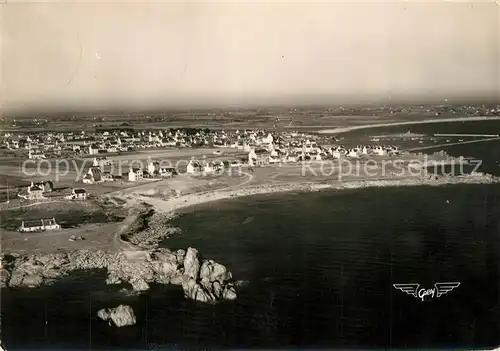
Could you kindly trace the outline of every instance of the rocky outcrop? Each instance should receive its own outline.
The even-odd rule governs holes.
[[[182,286],[185,296],[194,300],[204,302],[208,302],[223,299],[227,299],[231,300],[236,299],[236,294],[232,280],[232,274],[222,265],[210,260],[204,260],[200,267],[200,261],[198,257],[197,249],[189,248],[184,259],[184,279]]]
[[[136,318],[133,310],[130,306],[126,305],[121,305],[110,309],[102,309],[97,312],[97,316],[102,320],[112,322],[115,326],[120,327],[128,326],[136,324]]]
[[[198,257],[198,252],[197,250],[189,247],[185,255],[183,263],[184,269],[184,274],[189,277],[196,280],[199,275],[200,267],[200,263]]]
[[[102,251],[78,250],[72,252],[41,255],[21,256],[9,261],[2,259],[3,264],[2,281],[6,286],[15,287],[35,287],[66,275],[75,270],[100,269],[106,269],[108,274],[106,284],[116,284],[129,283],[133,291],[139,292],[147,291],[151,283],[173,284],[181,286],[186,297],[203,302],[208,302],[226,299],[232,300],[237,297],[231,272],[223,265],[213,261],[200,258],[197,250],[193,248],[183,250],[171,251],[167,249],[160,249],[145,251],[126,251],[115,253]]]

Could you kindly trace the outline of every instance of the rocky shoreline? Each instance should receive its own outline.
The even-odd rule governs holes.
[[[25,256],[2,255],[1,280],[1,287],[35,287],[48,283],[65,276],[76,270],[105,269],[108,274],[106,284],[115,284],[128,283],[135,292],[147,291],[151,283],[171,284],[181,286],[186,297],[201,302],[212,302],[220,300],[233,300],[237,298],[236,289],[237,283],[233,280],[231,272],[223,265],[200,257],[197,250],[193,248],[183,250],[171,251],[167,249],[160,249],[137,251],[125,251],[117,253],[98,250],[77,250],[65,253],[45,254],[37,254]]]
[[[148,209],[139,214],[136,221],[127,232],[121,235],[121,240],[125,241],[132,244],[136,247],[146,250],[156,249],[161,242],[170,237],[181,233],[181,229],[170,225],[171,220],[177,216],[173,213],[166,214],[164,213],[159,213],[152,209]]]

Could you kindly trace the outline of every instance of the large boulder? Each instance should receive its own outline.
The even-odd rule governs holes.
[[[97,316],[104,321],[108,321],[113,322],[114,326],[120,327],[134,325],[136,322],[136,318],[133,310],[130,306],[126,305],[120,305],[116,307],[109,309],[102,309],[97,312]]]
[[[232,279],[232,275],[227,269],[224,265],[218,263],[212,260],[207,260],[203,262],[200,271],[200,275],[199,273],[201,279],[206,278],[211,282],[215,281],[224,282],[228,280]]]
[[[227,284],[224,289],[224,293],[222,295],[223,298],[227,300],[235,300],[237,297],[236,291],[233,285]]]
[[[10,279],[10,273],[7,269],[3,268],[1,268],[0,273],[0,287],[2,288],[7,286]]]
[[[189,298],[196,301],[204,302],[208,302],[215,301],[216,297],[208,291],[204,289],[204,287],[196,282],[197,281],[191,278],[183,282],[182,286],[184,293],[185,297]]]
[[[142,279],[138,278],[136,279],[134,279],[130,282],[134,291],[139,292],[141,292],[149,290],[149,286],[147,282]]]

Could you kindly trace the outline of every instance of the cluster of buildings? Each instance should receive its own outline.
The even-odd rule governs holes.
[[[139,130],[92,132],[63,132],[11,133],[7,132],[0,136],[0,148],[5,148],[11,150],[20,150],[26,153],[27,158],[34,159],[39,159],[64,156],[80,157],[86,155],[94,155],[98,157],[104,155],[150,148],[177,147],[198,147],[235,148],[249,151],[250,146],[266,143],[269,133],[263,130],[226,131],[222,130],[188,129],[171,129],[148,131]],[[293,138],[300,138],[300,134],[292,132],[284,132],[275,137],[284,141]]]
[[[127,172],[120,174],[113,174],[109,171],[105,171],[106,166],[112,166],[112,161],[106,157],[94,157],[92,166],[91,166],[83,177],[82,182],[85,184],[92,184],[116,181],[139,181],[144,179],[173,177],[178,173],[173,167],[162,167],[160,163],[152,161],[148,163],[147,167],[143,169],[136,167],[131,167]]]
[[[53,182],[49,181],[43,181],[41,182],[33,182],[24,189],[18,193],[18,197],[28,200],[37,200],[45,198],[45,194],[53,191],[54,187]]]

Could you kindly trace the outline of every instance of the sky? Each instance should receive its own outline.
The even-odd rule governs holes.
[[[45,2],[41,3],[13,0],[0,8],[2,32],[2,106],[4,110],[44,107],[151,106],[214,104],[306,102],[311,100],[339,101],[369,98],[392,101],[402,97],[442,99],[460,97],[499,97],[500,64],[499,49],[499,6],[493,3],[469,2],[464,3],[379,1],[361,2],[204,2]]]

